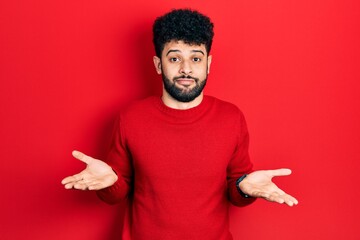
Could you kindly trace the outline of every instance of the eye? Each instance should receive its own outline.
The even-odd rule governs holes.
[[[175,57],[171,57],[173,58],[170,58],[170,62],[176,62],[180,61],[180,59]]]
[[[196,62],[200,62],[201,60],[201,58],[196,57],[192,59],[194,60],[192,61]]]

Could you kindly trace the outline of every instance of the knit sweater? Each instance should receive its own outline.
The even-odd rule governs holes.
[[[225,240],[232,239],[229,229],[228,202],[238,206],[244,206],[254,201],[240,195],[236,187],[236,180],[244,174],[252,171],[252,165],[249,159],[248,150],[248,132],[242,112],[234,105],[209,96],[204,96],[202,102],[196,107],[186,110],[173,109],[166,106],[159,97],[151,97],[134,103],[121,113],[115,132],[107,162],[119,176],[118,181],[112,186],[97,192],[98,196],[106,202],[112,204],[128,199],[130,203],[125,222],[124,239],[139,240],[181,240]]]

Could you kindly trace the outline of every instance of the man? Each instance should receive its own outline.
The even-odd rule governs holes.
[[[213,25],[209,18],[195,11],[184,9],[172,11],[156,20],[153,27],[154,41],[156,55],[153,59],[157,73],[162,75],[163,83],[163,97],[151,97],[134,103],[121,113],[109,155],[106,163],[74,151],[73,156],[87,164],[86,169],[78,174],[66,178],[62,181],[66,189],[96,190],[99,197],[106,202],[113,203],[129,199],[130,203],[125,221],[124,239],[195,239],[218,240],[233,239],[229,230],[228,201],[237,206],[243,206],[252,203],[257,197],[291,206],[296,205],[298,201],[278,188],[271,180],[275,176],[289,175],[291,171],[287,169],[260,171],[252,171],[252,166],[248,154],[248,133],[244,117],[240,110],[231,104],[203,94],[212,59],[210,53],[213,35]]]

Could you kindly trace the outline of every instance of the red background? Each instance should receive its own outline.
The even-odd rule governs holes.
[[[161,81],[153,69],[152,58],[154,54],[151,39],[151,25],[156,16],[178,7],[191,7],[209,15],[215,23],[215,35],[213,49],[213,62],[206,93],[236,103],[246,115],[251,135],[251,155],[256,169],[291,168],[294,175],[274,180],[281,186],[299,199],[300,204],[292,208],[260,200],[246,208],[231,208],[231,228],[235,239],[359,239],[359,192],[357,174],[359,170],[360,140],[360,73],[360,5],[358,0],[327,0],[297,1],[293,0],[219,1],[215,0],[179,1],[118,1],[20,0],[0,2],[0,76],[1,196],[0,239],[120,239],[122,205],[109,206],[97,199],[94,192],[66,191],[60,183],[61,179],[82,169],[84,165],[71,157],[71,151],[75,148],[100,159],[105,156],[114,119],[120,108],[129,101],[160,92]]]

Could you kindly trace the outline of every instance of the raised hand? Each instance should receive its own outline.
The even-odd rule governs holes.
[[[248,175],[240,182],[239,186],[242,191],[246,194],[252,196],[252,197],[263,198],[269,201],[276,202],[281,204],[284,203],[290,206],[297,205],[298,203],[297,199],[286,193],[275,185],[272,181],[272,178],[278,176],[284,176],[292,174],[290,169],[278,169],[276,170],[266,170],[256,171]]]
[[[65,186],[66,189],[73,189],[71,188],[82,190],[99,190],[108,187],[112,185],[116,182],[118,178],[112,168],[104,162],[100,160],[95,159],[82,153],[78,151],[73,151],[72,154],[75,158],[87,164],[86,168],[78,174],[64,178],[61,183]]]

